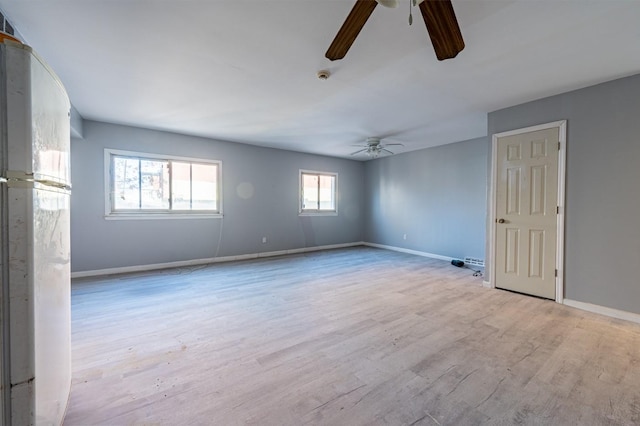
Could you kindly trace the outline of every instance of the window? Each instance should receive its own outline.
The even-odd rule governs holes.
[[[166,217],[193,216],[221,216],[220,181],[221,162],[177,157],[168,157],[150,154],[111,150],[107,149],[105,153],[105,182],[107,183],[106,212],[107,217],[115,218]]]
[[[337,180],[338,175],[333,173],[329,173],[308,171],[300,170],[300,186],[301,190],[300,209],[300,214],[337,214],[337,202],[336,198]]]

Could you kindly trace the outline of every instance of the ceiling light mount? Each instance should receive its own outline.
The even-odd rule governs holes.
[[[321,70],[317,72],[317,76],[320,80],[324,81],[328,79],[330,75],[330,71],[328,70]]]

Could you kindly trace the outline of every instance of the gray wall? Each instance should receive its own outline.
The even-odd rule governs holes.
[[[485,242],[487,154],[487,137],[377,159],[366,163],[365,170],[365,241],[457,258],[474,257],[484,259]],[[407,240],[402,238],[407,233]]]
[[[565,261],[565,298],[595,304],[640,314],[640,281],[638,277],[640,264],[640,100],[640,74],[606,83],[490,113],[488,117],[489,134],[565,119],[568,119],[567,148]]]
[[[274,251],[363,241],[363,163],[347,160],[210,140],[201,138],[85,120],[83,129],[84,139],[72,139],[71,159],[73,191],[71,209],[72,271],[82,271]],[[106,148],[222,160],[224,219],[104,220],[104,152]],[[339,173],[338,216],[298,217],[298,169],[306,169]],[[253,196],[247,199],[238,195],[238,186],[249,182],[254,188]],[[268,238],[267,245],[261,242],[263,235]]]
[[[83,140],[72,139],[72,271],[77,271],[253,253],[361,241],[366,241],[454,257],[485,257],[487,188],[491,141],[484,138],[388,157],[364,163],[216,141],[156,131],[85,121]],[[566,202],[565,298],[640,314],[640,282],[636,275],[640,259],[640,227],[637,223],[640,201],[640,75],[638,75],[489,113],[488,121],[489,134],[560,120],[568,119]],[[106,221],[104,217],[104,147],[223,160],[225,219]],[[297,210],[298,172],[299,168],[339,172],[340,188],[339,217],[298,217]],[[237,195],[237,187],[245,181],[255,186],[254,196],[246,200]],[[269,244],[261,244],[261,236],[268,236]]]

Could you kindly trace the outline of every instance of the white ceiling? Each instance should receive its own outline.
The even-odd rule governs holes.
[[[640,0],[452,0],[467,47],[453,60],[437,62],[418,9],[414,9],[414,26],[408,27],[409,0],[402,0],[397,10],[377,7],[344,60],[329,62],[323,55],[353,5],[355,0],[222,0],[196,1],[174,0],[60,0],[0,0],[0,8],[25,38],[54,68],[66,86],[73,104],[84,118],[279,148],[348,158],[355,145],[371,136],[390,137],[386,141],[403,142],[397,153],[485,136],[487,112],[640,72]],[[326,68],[333,74],[327,81],[318,80],[315,73]]]

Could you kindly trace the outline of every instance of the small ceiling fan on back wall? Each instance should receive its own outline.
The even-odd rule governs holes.
[[[450,0],[409,0],[414,7],[418,4],[438,60],[444,60],[454,58],[465,46],[459,26]],[[386,7],[396,7],[399,0],[356,0],[355,4],[324,56],[332,61],[342,59],[346,54],[378,3]],[[412,17],[410,13],[409,24],[412,24]]]
[[[392,155],[395,153],[387,149],[387,147],[392,146],[405,146],[401,143],[393,143],[381,144],[381,138],[375,137],[370,137],[366,139],[366,144],[353,145],[364,148],[351,153],[350,155],[356,155],[361,153],[365,153],[367,155],[372,158],[376,158],[383,154],[388,154]]]

